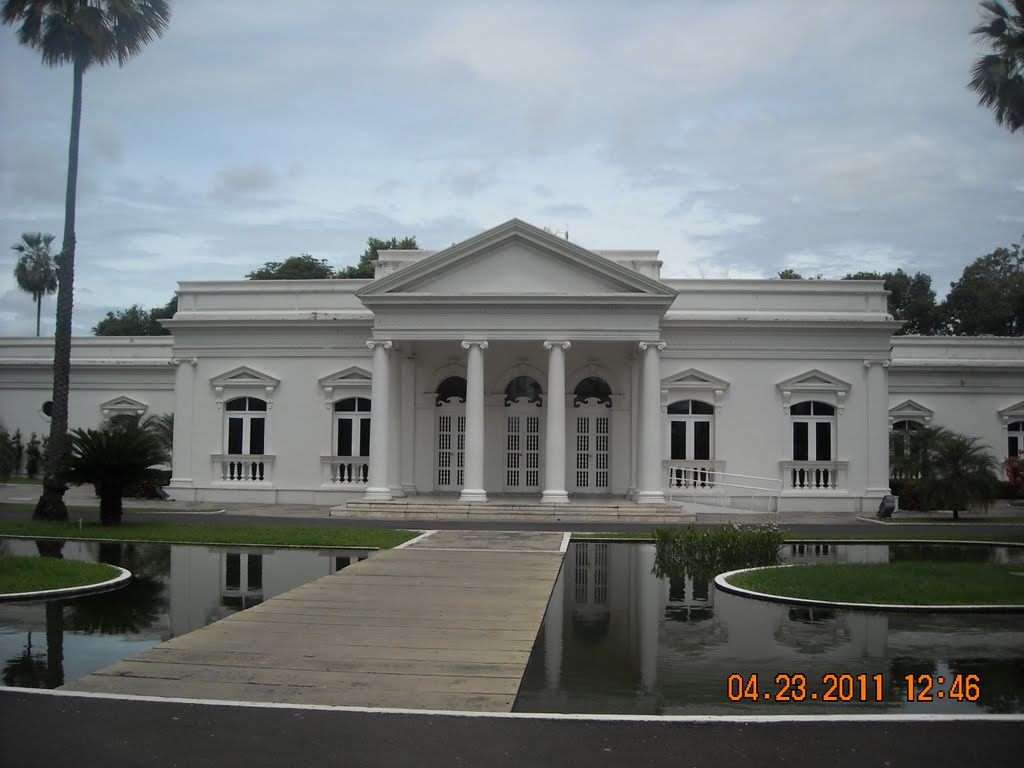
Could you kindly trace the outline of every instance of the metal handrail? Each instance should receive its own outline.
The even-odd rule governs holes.
[[[722,488],[760,491],[766,494],[769,500],[769,507],[767,514],[778,514],[780,497],[784,487],[783,479],[723,472],[711,469],[697,468],[691,466],[675,465],[668,461],[666,465],[668,472],[668,500],[672,500],[674,490],[679,490],[680,486],[673,483],[673,473],[681,472],[684,481],[688,479],[692,486],[704,485],[713,488],[720,499],[723,495]],[[732,482],[723,478],[760,481],[766,485],[756,485]],[[754,495],[750,495],[750,512],[754,513],[753,506]],[[696,497],[697,493],[690,493],[690,497]]]

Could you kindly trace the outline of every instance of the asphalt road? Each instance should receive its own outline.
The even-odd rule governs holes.
[[[357,712],[102,699],[0,688],[0,766],[102,766],[106,768],[157,766],[252,768],[259,766],[387,766],[391,767],[478,766],[489,768],[537,766],[673,766],[759,767],[800,765],[838,768],[1007,765],[1019,760],[1024,719],[924,720],[679,721],[510,718]]]

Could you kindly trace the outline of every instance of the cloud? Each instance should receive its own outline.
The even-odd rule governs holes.
[[[272,190],[277,184],[277,178],[275,173],[262,163],[248,163],[250,164],[229,166],[218,171],[215,179],[211,196],[222,201],[235,201],[241,198],[259,194]]]

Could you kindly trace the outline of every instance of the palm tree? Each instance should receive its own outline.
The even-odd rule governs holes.
[[[37,322],[36,335],[40,337],[41,300],[44,295],[51,294],[57,290],[57,274],[53,257],[50,251],[50,247],[54,239],[54,235],[39,233],[23,233],[21,242],[10,247],[21,255],[14,272],[17,283],[22,290],[32,295],[37,307]]]
[[[973,29],[971,33],[984,40],[993,51],[976,61],[971,71],[972,78],[968,86],[978,94],[980,105],[993,109],[997,123],[1014,132],[1024,127],[1024,0],[1010,0],[1013,14],[1002,3],[995,0],[987,0],[980,5],[989,14],[984,22]]]
[[[103,526],[120,526],[122,515],[122,498],[125,487],[135,482],[156,476],[155,467],[165,462],[166,456],[151,433],[138,424],[126,420],[108,423],[102,430],[75,430],[71,432],[70,453],[65,462],[65,477],[76,484],[93,483],[100,497],[100,515]]]
[[[122,66],[156,37],[162,36],[171,16],[167,0],[2,0],[0,19],[4,24],[18,25],[19,43],[40,50],[43,63],[49,66],[73,64],[73,86],[63,240],[59,262],[52,395],[53,409],[50,428],[50,452],[44,478],[44,489],[33,514],[34,519],[67,520],[67,509],[62,497],[66,489],[62,472],[67,430],[75,241],[75,221],[83,76],[90,66],[107,64],[115,60]]]

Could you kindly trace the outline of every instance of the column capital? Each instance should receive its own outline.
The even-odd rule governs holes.
[[[393,345],[393,340],[371,339],[366,341],[366,345],[368,349],[373,349],[377,346],[383,346],[384,349],[387,350],[391,349]]]
[[[650,347],[654,347],[659,351],[666,349],[667,343],[662,340],[645,340],[639,342],[638,345],[641,350],[645,351]]]
[[[568,350],[571,346],[571,342],[567,340],[546,340],[542,343],[545,349],[550,350],[555,346],[560,346],[564,350]]]
[[[463,340],[461,343],[461,347],[467,350],[474,345],[478,345],[481,350],[484,350],[488,348],[489,344],[487,340]]]

